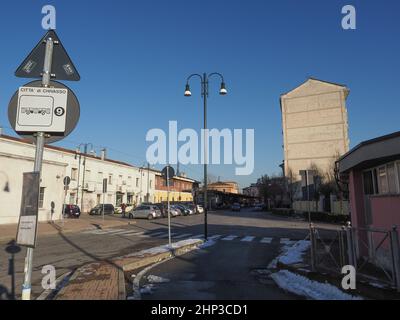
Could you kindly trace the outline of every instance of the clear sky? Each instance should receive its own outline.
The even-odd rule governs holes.
[[[193,72],[220,72],[224,74],[229,92],[227,97],[218,96],[219,82],[211,82],[209,105],[209,126],[213,128],[255,128],[255,169],[252,176],[235,177],[234,166],[211,166],[210,173],[225,180],[236,180],[243,186],[255,181],[260,175],[277,173],[283,158],[281,118],[279,103],[279,95],[290,90],[311,77],[347,85],[351,91],[347,104],[349,116],[351,147],[363,140],[399,130],[400,42],[400,2],[396,0],[345,0],[281,0],[277,1],[258,0],[213,0],[91,1],[49,1],[15,0],[2,1],[0,15],[0,123],[8,134],[13,134],[8,122],[7,109],[9,100],[16,89],[30,80],[14,77],[15,70],[45,32],[41,27],[42,5],[51,4],[57,8],[57,32],[81,75],[82,81],[66,83],[77,95],[81,104],[81,119],[75,131],[58,145],[71,148],[82,142],[91,142],[98,148],[107,147],[111,157],[141,166],[146,160],[145,155],[148,144],[144,139],[148,130],[154,128],[167,129],[169,120],[177,120],[179,128],[201,129],[203,113],[200,96],[200,83],[193,82],[193,98],[183,98],[186,77]],[[346,31],[341,28],[341,8],[347,4],[355,5],[357,12],[357,30]],[[202,166],[190,166],[181,168],[190,176],[201,180]]]

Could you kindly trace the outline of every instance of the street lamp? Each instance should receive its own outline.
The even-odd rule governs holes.
[[[194,74],[190,75],[187,79],[184,95],[186,97],[191,97],[192,95],[189,82],[194,77],[198,77],[201,81],[201,95],[203,99],[204,109],[204,222],[205,240],[209,239],[208,238],[207,220],[208,208],[207,190],[208,188],[207,166],[208,162],[208,144],[207,137],[208,139],[207,130],[207,100],[209,93],[209,79],[215,76],[219,77],[221,80],[221,84],[219,94],[221,95],[225,95],[228,93],[226,87],[225,81],[223,76],[219,73],[215,73],[208,74],[204,73],[203,75],[198,74]]]
[[[84,195],[85,182],[86,162],[86,156],[88,153],[89,146],[91,150],[92,155],[94,152],[94,147],[92,143],[81,143],[76,149],[76,153],[75,158],[75,160],[78,154],[79,156],[78,179],[77,189],[77,193],[76,204],[78,204],[79,194],[79,187],[80,171],[82,152],[82,146],[83,148],[83,154],[84,158],[83,163],[83,172],[82,185],[81,206],[81,210],[83,213],[84,207],[83,209]]]

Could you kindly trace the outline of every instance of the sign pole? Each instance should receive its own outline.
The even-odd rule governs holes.
[[[170,207],[170,184],[169,179],[170,181],[169,172],[169,168],[168,166],[167,173],[167,206],[168,224],[168,230],[169,244],[170,248],[172,247],[171,242],[171,224]]]
[[[24,281],[22,289],[22,300],[30,300],[31,294],[31,280],[33,264],[33,248],[27,248],[27,253],[25,261],[24,276]],[[42,80],[42,87],[48,87],[50,82],[54,43],[52,38],[47,38],[46,44],[44,64]],[[45,141],[45,134],[42,132],[38,132],[36,136],[36,146],[34,167],[34,171],[40,174],[42,167],[43,154]],[[38,221],[38,217],[37,215],[36,226]]]

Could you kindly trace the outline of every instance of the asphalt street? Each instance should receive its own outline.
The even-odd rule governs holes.
[[[248,209],[241,212],[228,212],[218,211],[209,214],[209,236],[216,237],[215,245],[189,254],[159,266],[152,271],[172,280],[177,286],[166,285],[145,298],[170,299],[189,298],[187,292],[193,292],[193,298],[228,299],[270,299],[291,298],[271,284],[260,281],[254,270],[265,267],[279,252],[280,247],[289,241],[304,239],[308,232],[308,225],[305,221],[276,217],[264,212],[254,212]],[[32,298],[38,297],[43,291],[41,284],[43,266],[50,265],[56,267],[57,277],[74,270],[85,263],[109,259],[167,243],[168,219],[152,220],[135,220],[136,223],[118,228],[52,235],[39,237],[37,247],[34,251],[34,265],[32,277]],[[20,298],[23,276],[24,261],[26,249],[22,248],[18,253],[11,254],[6,242],[0,244],[0,299]],[[204,231],[204,215],[187,216],[172,219],[173,241],[202,236]],[[270,290],[262,290],[268,285]],[[114,219],[123,219],[119,215]],[[332,228],[332,226],[324,225],[323,227]]]

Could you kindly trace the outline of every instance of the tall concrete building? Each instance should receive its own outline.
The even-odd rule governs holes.
[[[291,169],[295,179],[300,179],[299,171],[309,169],[312,163],[323,171],[328,171],[339,156],[344,154],[349,151],[348,120],[346,105],[346,100],[349,94],[349,90],[346,86],[310,78],[303,84],[289,92],[281,96],[281,107],[283,126],[284,154],[284,169],[287,177]]]

